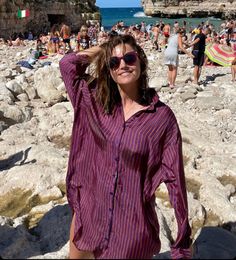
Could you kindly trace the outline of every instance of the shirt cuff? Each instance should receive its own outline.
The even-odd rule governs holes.
[[[191,248],[186,249],[178,248],[172,248],[171,251],[171,259],[191,259],[192,257]]]

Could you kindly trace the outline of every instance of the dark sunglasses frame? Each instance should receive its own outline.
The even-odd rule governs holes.
[[[114,56],[111,57],[109,63],[109,67],[111,70],[115,70],[115,69],[119,68],[121,60],[123,59],[126,64],[130,66],[135,64],[136,60],[137,62],[138,55],[136,51],[131,51],[120,57]]]

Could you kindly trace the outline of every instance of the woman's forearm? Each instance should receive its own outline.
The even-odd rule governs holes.
[[[87,55],[89,60],[91,61],[92,60],[97,56],[102,49],[102,48],[98,46],[95,46],[84,50],[77,53],[76,55]]]

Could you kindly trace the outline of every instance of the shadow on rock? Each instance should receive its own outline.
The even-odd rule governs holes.
[[[219,74],[214,74],[210,76],[209,75],[205,77],[207,78],[202,82],[201,82],[204,86],[204,84],[208,84],[210,82],[214,82],[217,77],[221,77],[227,75],[225,74],[221,74],[217,73]]]
[[[230,226],[232,231],[236,227],[236,223],[229,223],[224,225],[224,228],[220,227],[204,227],[200,230],[199,234],[193,244],[193,248],[194,252],[192,259],[236,259],[236,237],[235,233],[230,232],[228,227]],[[164,252],[157,255],[152,258],[154,259],[171,259],[169,250],[168,252]],[[227,229],[226,230],[225,226],[226,225]]]
[[[26,150],[18,152],[12,155],[8,158],[4,160],[0,160],[0,170],[8,170],[13,167],[16,166],[23,165],[31,163],[35,163],[36,161],[34,158],[33,160],[26,162],[26,161],[28,157],[28,154],[31,149],[31,147],[30,147],[26,149]]]
[[[14,219],[4,223],[1,222],[1,216],[0,219],[0,259],[22,259],[33,258],[45,255],[45,254],[59,251],[69,240],[69,232],[70,224],[72,216],[71,211],[68,204],[63,205],[57,205],[47,213],[44,216],[38,224],[38,226],[34,228],[29,231],[24,224],[20,224],[16,227],[14,227]]]
[[[194,255],[193,259],[236,259],[236,235],[223,228],[219,227],[206,227],[202,228],[200,233],[194,243]]]
[[[16,227],[13,226],[13,223],[5,223],[3,226],[1,222],[0,229],[0,258],[5,259],[23,259],[29,257],[33,255],[38,255],[41,253],[39,244],[38,239],[30,234],[24,225],[19,225]]]
[[[41,254],[45,254],[57,251],[61,249],[69,240],[69,232],[72,215],[71,210],[68,204],[64,205],[59,205],[55,207],[47,213],[43,217],[35,228],[31,229],[30,233],[34,235],[39,238],[40,242]]]

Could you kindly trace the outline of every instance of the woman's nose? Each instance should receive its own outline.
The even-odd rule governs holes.
[[[119,68],[126,67],[127,66],[123,58],[120,60],[120,63]]]

